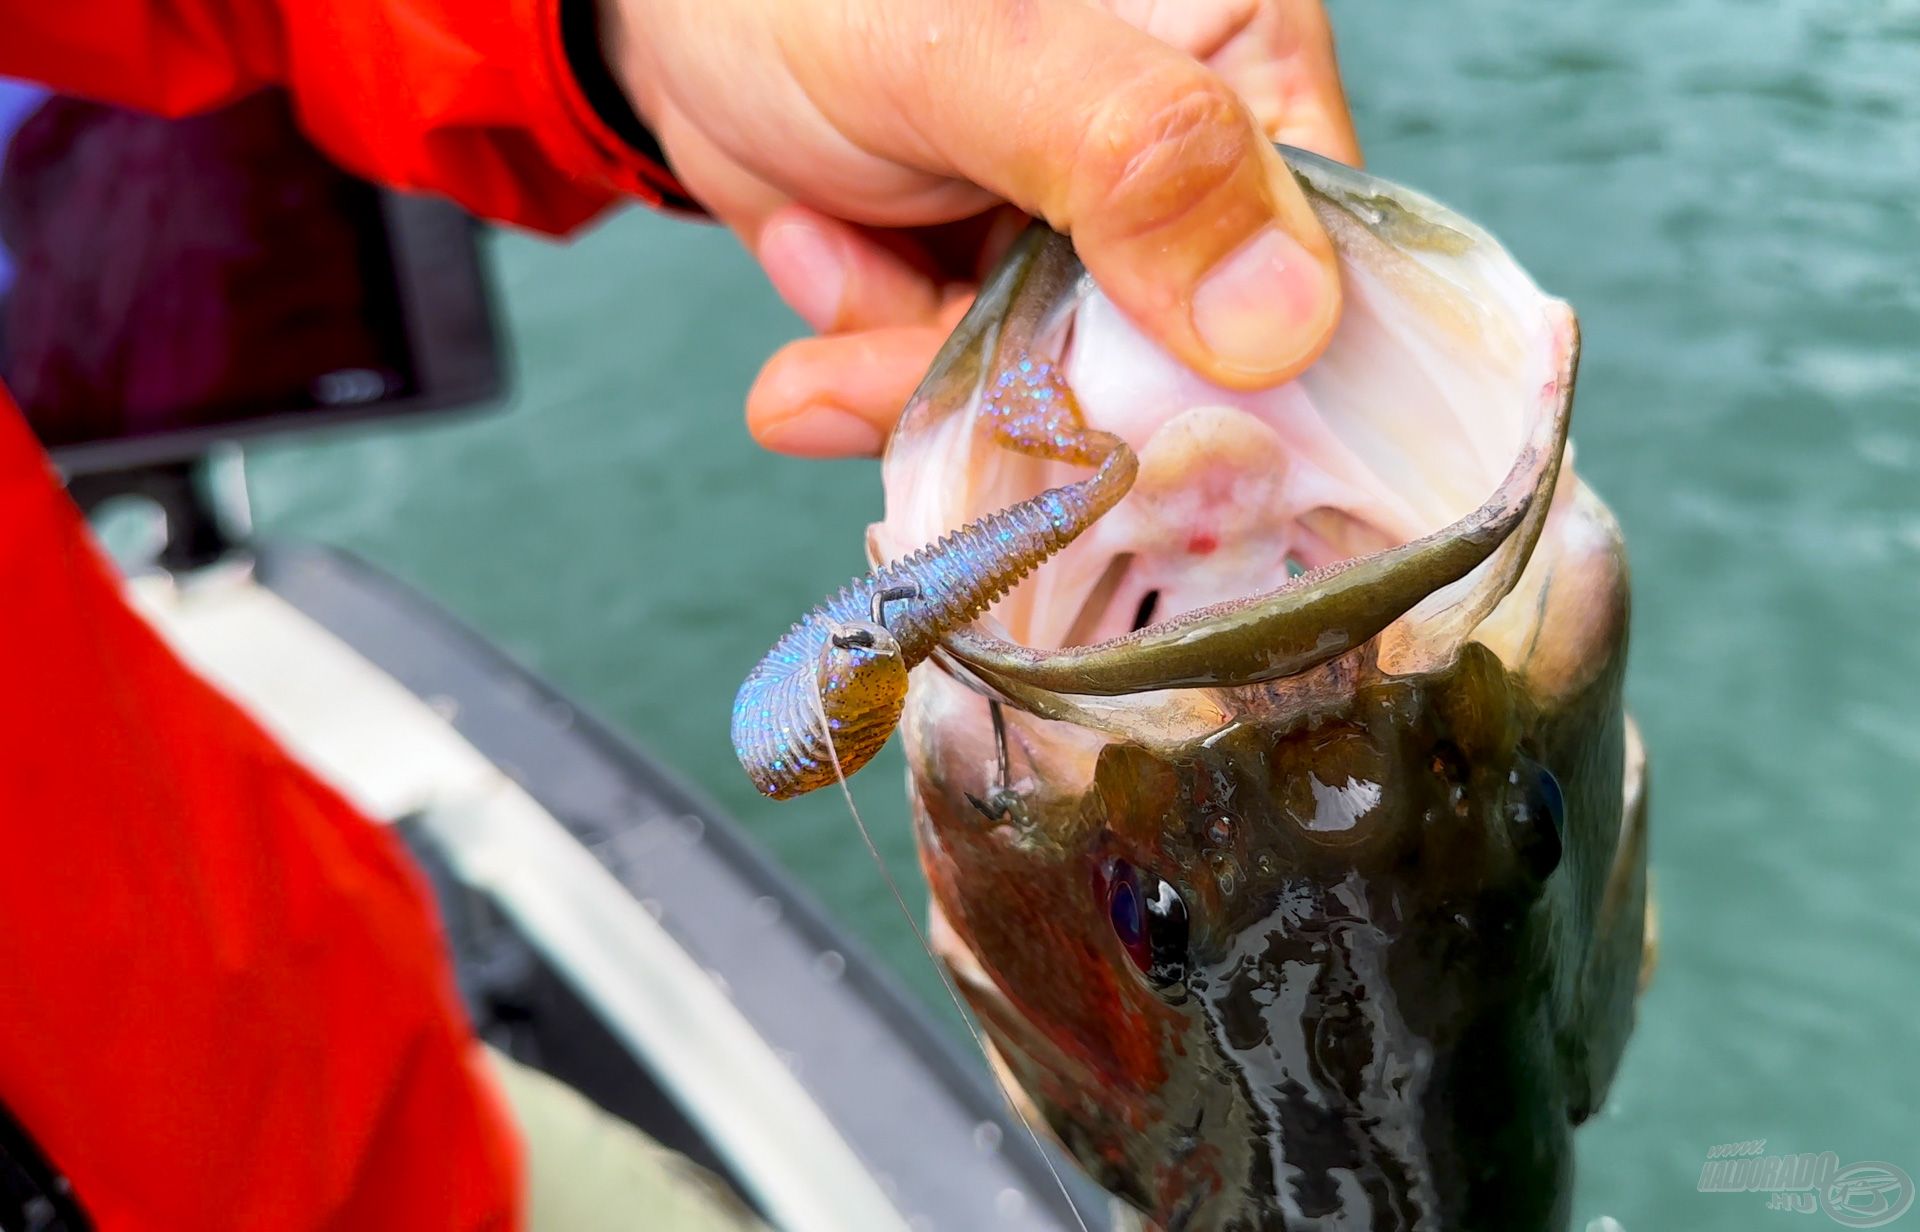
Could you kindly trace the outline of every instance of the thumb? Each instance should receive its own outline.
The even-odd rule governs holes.
[[[910,166],[978,184],[1071,235],[1088,270],[1120,308],[1190,367],[1221,384],[1250,389],[1287,380],[1314,359],[1332,334],[1341,294],[1331,246],[1289,170],[1230,86],[1199,62],[1082,0],[1033,0],[1018,5],[896,0],[886,8],[914,10],[914,20],[886,20],[866,27],[865,37],[836,43],[854,54],[788,62],[817,107],[855,143]]]
[[[1340,286],[1332,248],[1287,166],[1238,100],[1206,68],[1181,62],[1152,77],[1134,79],[1109,101],[1056,186],[1063,221],[1091,274],[1118,306],[1195,370],[1231,387],[1260,387],[1291,378],[1315,359],[1331,337],[1340,310]]]

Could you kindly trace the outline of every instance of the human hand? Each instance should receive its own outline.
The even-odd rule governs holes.
[[[1100,6],[1074,0],[602,0],[602,40],[609,62],[688,189],[756,253],[781,296],[822,335],[788,344],[765,365],[748,397],[748,427],[766,448],[810,457],[873,455],[983,276],[1032,214],[1071,236],[1089,271],[1122,309],[1193,369],[1224,385],[1247,388],[1283,382],[1316,358],[1336,323],[1340,291],[1331,248],[1269,136],[1355,163],[1359,157],[1320,0],[1112,0]]]

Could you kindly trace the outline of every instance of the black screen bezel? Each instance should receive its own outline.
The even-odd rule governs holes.
[[[221,443],[318,431],[370,420],[405,419],[475,409],[502,396],[506,386],[500,329],[481,250],[482,225],[454,204],[442,200],[381,189],[378,193],[413,377],[411,392],[361,404],[270,411],[222,422],[142,435],[58,445],[48,451],[57,468],[69,476],[140,468],[198,458]]]

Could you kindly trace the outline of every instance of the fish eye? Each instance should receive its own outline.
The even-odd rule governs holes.
[[[1184,902],[1173,884],[1123,860],[1113,859],[1104,868],[1107,913],[1115,935],[1131,962],[1153,988],[1165,994],[1183,993],[1188,971],[1188,917]]]
[[[1564,795],[1556,777],[1544,766],[1524,758],[1509,778],[1519,792],[1511,816],[1512,833],[1515,849],[1528,872],[1537,880],[1544,880],[1556,869],[1562,857],[1565,828],[1565,808]]]

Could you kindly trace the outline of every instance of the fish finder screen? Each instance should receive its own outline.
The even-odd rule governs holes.
[[[0,373],[43,442],[50,448],[219,428],[264,416],[297,416],[409,397],[417,384],[380,191],[336,168],[301,137],[283,94],[266,91],[209,114],[171,121],[0,80]]]

